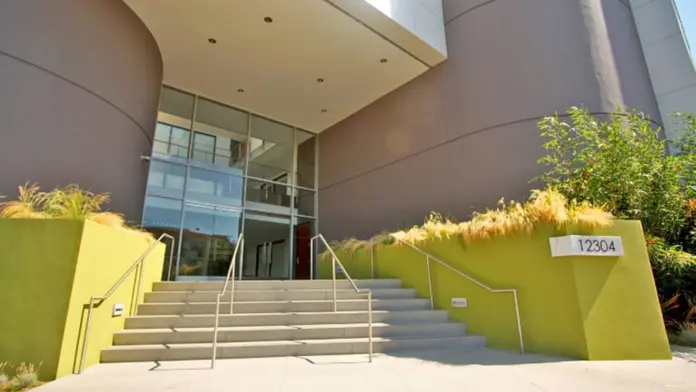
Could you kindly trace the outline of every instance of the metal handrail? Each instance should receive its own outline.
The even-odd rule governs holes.
[[[134,303],[130,310],[130,315],[134,315],[134,310],[137,309],[139,297],[141,289],[143,271],[142,267],[145,259],[157,244],[161,243],[164,238],[170,239],[171,243],[169,259],[169,264],[168,281],[171,277],[171,268],[173,260],[173,253],[175,241],[174,237],[163,232],[154,243],[150,245],[140,257],[136,261],[121,277],[107,293],[102,296],[91,296],[90,301],[86,324],[80,363],[78,374],[82,373],[85,362],[90,329],[92,316],[94,308],[99,306],[111,296],[139,265],[141,267],[138,276],[137,288]],[[96,301],[99,303],[95,305]]]
[[[221,297],[224,295],[231,277],[232,279],[232,284],[230,290],[230,315],[233,314],[233,301],[234,295],[236,259],[239,250],[242,249],[241,258],[240,260],[243,261],[244,238],[243,233],[240,233],[238,237],[225,280],[221,292],[217,294],[216,303],[215,321],[213,335],[213,350],[211,360],[211,369],[214,369],[216,359],[218,336],[220,305]]]
[[[402,239],[392,236],[397,242],[400,242],[408,246],[426,256],[426,261],[428,274],[429,290],[430,295],[431,309],[434,308],[433,291],[430,262],[431,259],[436,262],[454,272],[492,293],[512,293],[513,295],[516,314],[516,319],[520,345],[520,350],[523,355],[525,352],[521,322],[519,309],[518,298],[516,289],[494,289],[455,268],[438,258],[428,253],[416,246]],[[372,246],[370,249],[371,253],[373,252]]]
[[[322,234],[318,234],[310,239],[310,267],[314,262],[314,249],[313,244],[316,239],[320,239],[328,250],[332,256],[332,277],[333,299],[333,311],[338,313],[337,301],[336,278],[336,262],[340,266],[343,273],[354,289],[359,294],[363,294],[367,295],[368,309],[368,338],[369,362],[373,362],[373,340],[372,305],[372,292],[368,289],[363,290],[359,289],[344,267],[335,253]],[[310,275],[312,274],[312,270],[310,270]]]

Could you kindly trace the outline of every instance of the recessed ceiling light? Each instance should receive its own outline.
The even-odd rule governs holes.
[[[382,58],[380,61],[380,63],[384,63],[383,64],[388,62],[389,61],[385,58]]]
[[[264,18],[264,22],[268,23],[272,23],[273,21],[273,19],[272,18],[267,16],[267,17]]]
[[[208,42],[212,44],[216,44],[217,42],[217,40],[213,38],[209,38],[208,41]]]
[[[321,109],[321,113],[327,113],[327,109]]]
[[[324,81],[324,79],[322,78],[318,78],[317,81],[319,83],[323,83]]]
[[[240,88],[236,90],[238,91],[236,92],[243,93],[244,93],[244,89]]]

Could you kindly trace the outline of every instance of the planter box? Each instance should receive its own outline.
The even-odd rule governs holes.
[[[521,323],[525,347],[528,352],[595,360],[650,359],[670,359],[671,355],[640,222],[619,220],[613,227],[591,231],[568,229],[560,231],[552,227],[540,227],[530,234],[524,233],[465,245],[459,236],[441,240],[430,240],[418,245],[423,250],[493,289],[517,289]],[[490,347],[515,350],[520,348],[513,296],[509,293],[493,293],[431,260],[434,301],[436,308],[448,310],[452,319],[465,322],[470,333],[486,335]],[[425,256],[405,245],[392,245],[375,249],[374,260],[375,276],[379,278],[400,278],[406,286],[414,287],[420,297],[429,297],[428,276]],[[622,236],[624,256],[608,257],[587,256],[551,257],[549,238],[570,234]],[[339,253],[339,257],[353,278],[370,278],[370,254],[365,250],[353,254]],[[331,276],[330,260],[320,260],[319,275],[325,279]],[[452,307],[452,298],[466,298],[467,307]]]
[[[41,380],[50,380],[78,371],[88,307],[91,296],[103,296],[123,275],[154,241],[146,234],[106,226],[90,221],[41,219],[0,219],[0,308],[2,315],[0,325],[0,361],[21,362],[41,363],[40,376]],[[94,310],[85,365],[98,364],[101,349],[112,344],[113,332],[123,329],[124,317],[112,317],[113,304],[124,304],[124,316],[130,314],[135,302],[137,274],[133,272],[110,298]],[[143,269],[141,297],[162,275],[165,246],[159,243],[146,259]]]

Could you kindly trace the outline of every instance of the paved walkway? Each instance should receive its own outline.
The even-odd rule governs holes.
[[[258,392],[309,392],[432,391],[439,392],[458,391],[495,391],[622,392],[664,391],[675,392],[696,392],[696,349],[676,348],[673,361],[644,361],[598,362],[574,361],[535,355],[521,355],[488,349],[466,352],[450,350],[433,350],[402,352],[395,355],[378,355],[373,364],[367,364],[365,356],[332,356],[301,358],[276,358],[219,360],[215,370],[208,369],[210,361],[192,361],[157,363],[104,364],[90,368],[82,376],[69,376],[35,390],[39,392],[153,392],[166,391],[207,392],[211,391]]]

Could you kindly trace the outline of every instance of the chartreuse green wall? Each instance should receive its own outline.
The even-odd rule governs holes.
[[[0,361],[41,363],[40,379],[47,380],[73,373],[79,366],[84,328],[90,296],[104,295],[150,245],[153,240],[144,234],[105,226],[91,221],[0,219],[0,304],[6,316],[0,324]],[[113,332],[123,328],[124,317],[111,317],[113,303],[123,303],[127,315],[132,305],[135,292],[135,275],[131,275],[120,287],[109,300],[94,310],[85,366],[98,363],[100,350],[112,342]],[[164,245],[158,245],[146,260],[144,267],[141,296],[160,278],[164,260]]]
[[[0,219],[0,314],[0,363],[7,361],[16,364],[22,362],[41,363],[40,375],[42,379],[51,380],[56,375],[63,334],[83,226],[82,222],[65,220],[11,219]]]
[[[67,317],[57,376],[70,374],[78,370],[90,297],[105,295],[152,243],[154,240],[141,233],[111,228],[91,221],[87,221],[83,232]],[[94,310],[89,336],[85,367],[99,363],[101,350],[112,344],[113,336],[115,332],[124,328],[125,316],[129,315],[134,308],[137,285],[137,273],[132,273],[118,288],[111,297]],[[164,260],[165,245],[160,244],[149,254],[143,265],[142,287],[138,303],[142,302],[145,292],[151,290],[152,283],[161,279]],[[112,317],[113,304],[124,304],[124,317]]]
[[[625,359],[667,359],[671,356],[640,223],[631,221],[619,221],[609,228],[588,231],[539,227],[532,233],[497,238],[465,245],[460,237],[429,241],[419,244],[420,248],[494,289],[517,289],[523,334],[526,351],[594,360]],[[490,347],[514,350],[520,349],[512,294],[490,292],[435,262],[431,262],[434,299],[436,308],[448,310],[453,320],[466,322],[469,332],[486,336]],[[429,297],[426,261],[423,255],[402,244],[375,248],[374,262],[375,276],[381,278],[400,278],[407,286],[415,288],[419,296]],[[571,257],[551,258],[548,238],[568,234],[618,235],[622,237],[626,255],[621,257]],[[349,254],[341,251],[337,254],[353,278],[368,278],[370,274],[370,255],[366,250]],[[319,277],[330,278],[330,259],[321,259],[319,267]],[[451,300],[454,296],[467,298],[468,308],[451,308]]]

